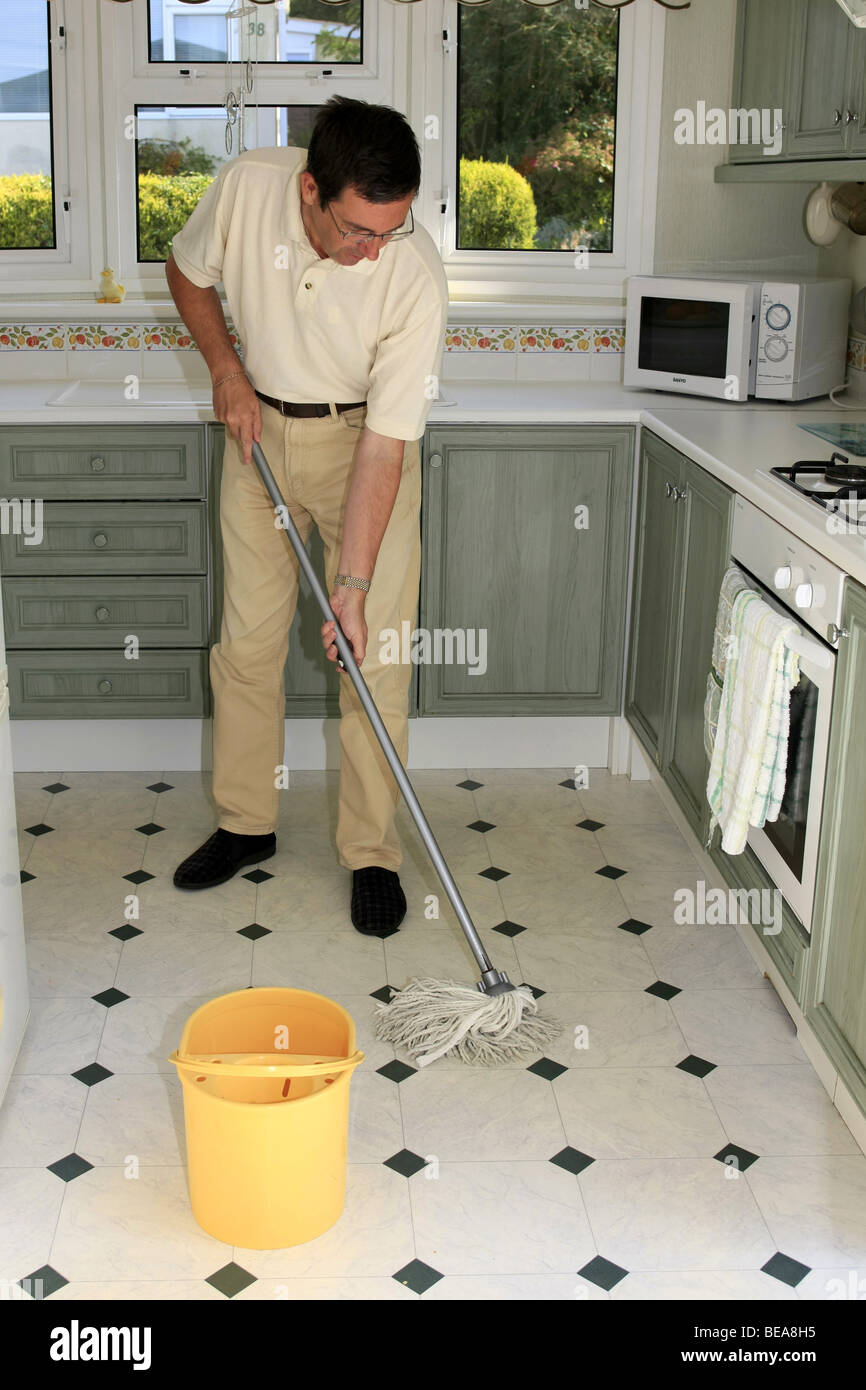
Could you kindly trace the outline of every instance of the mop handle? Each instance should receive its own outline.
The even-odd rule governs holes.
[[[273,504],[278,511],[281,526],[286,530],[303,572],[326,619],[334,621],[336,646],[389,765],[482,973],[492,972],[493,968],[432,832],[355,659],[350,645],[342,631],[271,471],[260,445],[254,441],[252,445],[252,456]]]

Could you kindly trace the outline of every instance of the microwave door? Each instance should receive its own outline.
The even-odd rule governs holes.
[[[727,375],[731,306],[727,302],[661,297],[644,294],[641,305],[638,362],[640,369],[680,375],[697,376],[723,382]]]

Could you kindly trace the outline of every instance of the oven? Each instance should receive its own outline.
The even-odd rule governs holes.
[[[836,657],[834,638],[840,621],[844,573],[769,516],[739,496],[735,500],[730,559],[743,570],[750,584],[774,610],[797,621],[802,633],[794,644],[799,656],[799,684],[791,691],[787,770],[785,790],[778,819],[749,829],[748,844],[807,931],[811,926],[823,802]]]

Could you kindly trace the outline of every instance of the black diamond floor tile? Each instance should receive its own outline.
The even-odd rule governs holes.
[[[416,1074],[417,1069],[402,1062],[397,1060],[392,1060],[376,1070],[379,1074],[398,1084],[402,1082],[412,1075]]]
[[[257,868],[250,872],[242,875],[243,878],[257,885],[269,880],[274,876],[269,873]]]
[[[714,1157],[724,1164],[738,1171],[744,1171],[759,1159],[759,1155],[729,1142]]]
[[[604,827],[604,824],[588,818],[576,824],[577,827],[589,832],[594,832]]]
[[[204,1280],[228,1298],[232,1298],[256,1281],[256,1277],[251,1274],[235,1262],[230,1262]]]
[[[71,1181],[93,1168],[92,1164],[74,1152],[49,1165],[47,1169],[65,1182]]]
[[[493,930],[508,937],[513,938],[528,929],[523,926],[506,919],[493,927]]]
[[[128,874],[122,876],[123,878],[137,886],[154,878],[155,876],[146,871],[140,869]]]
[[[520,986],[529,989],[533,996],[536,1000],[542,997],[547,992],[532,985],[527,982],[523,981]]]
[[[441,1279],[443,1275],[422,1261],[415,1259],[391,1276],[398,1282],[409,1287],[417,1294],[421,1295]]]
[[[99,1063],[93,1063],[77,1071],[72,1073],[72,1076],[83,1084],[89,1087],[98,1084],[114,1074]]]
[[[596,1256],[577,1272],[590,1282],[608,1292],[626,1277],[629,1271],[608,1260],[601,1256]]]
[[[678,1069],[682,1070],[699,1078],[703,1078],[716,1068],[716,1064],[712,1063],[693,1054],[691,1054],[677,1064]]]
[[[410,1150],[404,1148],[393,1155],[388,1159],[384,1161],[384,1166],[388,1166],[396,1172],[408,1178],[412,1176],[426,1166],[426,1160]]]
[[[482,876],[492,881],[497,882],[509,876],[509,872],[497,867],[493,866],[479,872],[479,876]]]
[[[606,865],[596,871],[597,875],[613,880],[615,880],[625,875],[627,871],[621,869],[610,865]]]
[[[574,778],[569,778],[559,783],[558,785],[565,788],[572,790],[576,790],[576,784]]]
[[[147,789],[157,793],[161,793],[174,788],[172,785],[163,781],[161,781],[154,784],[149,784]]]
[[[762,1268],[762,1271],[792,1288],[796,1287],[810,1271],[810,1267],[778,1251]]]
[[[386,1004],[390,1003],[394,996],[398,991],[393,987],[389,985],[385,985],[375,991],[371,992],[370,997],[375,999],[380,1002]]]
[[[548,1081],[552,1081],[568,1070],[568,1068],[545,1057],[543,1057],[537,1062],[527,1067],[528,1071]]]
[[[165,828],[153,822],[150,822],[135,828],[137,832],[147,836],[151,836],[163,832]]]
[[[591,1157],[569,1145],[551,1158],[549,1161],[571,1173],[577,1175],[596,1160]]]
[[[651,925],[634,918],[630,918],[619,924],[618,929],[637,935],[641,935],[646,932],[652,929]]]
[[[665,1000],[669,1000],[681,992],[681,989],[668,983],[660,981],[657,981],[643,991]]]
[[[29,827],[25,827],[25,833],[28,833],[35,837],[39,837],[45,834],[53,832],[54,828],[44,823],[37,823]]]
[[[34,881],[36,877],[35,875],[25,870],[20,870],[20,880],[22,885],[30,881]]]
[[[267,929],[256,923],[252,923],[244,928],[238,930],[237,934],[244,936],[249,939],[255,941],[271,933],[271,929]]]
[[[91,997],[94,1001],[103,1005],[108,1009],[127,1000],[130,997],[125,993],[113,987]]]
[[[481,788],[484,785],[471,779],[468,779],[456,784],[460,789],[473,790]]]
[[[477,820],[469,824],[465,827],[482,834],[486,833],[495,828],[495,824],[487,822],[483,820]]]
[[[41,789],[54,795],[70,789],[69,786],[61,782],[58,782],[47,785]]]
[[[44,1265],[23,1279],[19,1280],[19,1286],[27,1292],[34,1299],[38,1301],[49,1297],[58,1290],[70,1282],[50,1265]]]
[[[141,929],[135,927],[128,923],[116,928],[110,930],[108,934],[112,935],[117,939],[123,941],[129,940],[142,933]]]

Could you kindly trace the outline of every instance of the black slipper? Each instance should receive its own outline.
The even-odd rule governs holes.
[[[275,854],[275,833],[254,836],[237,834],[218,828],[199,848],[178,866],[173,879],[174,887],[186,890],[199,890],[219,885],[231,879],[241,867],[268,859]]]
[[[397,872],[377,866],[369,866],[353,871],[353,880],[351,906],[351,920],[356,929],[363,934],[380,937],[389,935],[397,930],[408,908]]]

